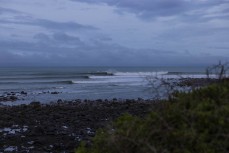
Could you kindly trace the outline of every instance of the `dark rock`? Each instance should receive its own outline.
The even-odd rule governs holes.
[[[27,92],[23,91],[21,91],[21,94],[26,95],[27,95]]]
[[[38,137],[34,142],[35,145],[41,145],[42,146],[46,144],[47,143],[47,139],[46,141],[45,137]]]
[[[31,102],[30,105],[35,106],[41,105],[42,104],[38,101],[33,101],[35,102]]]
[[[103,100],[101,99],[97,99],[96,102],[103,102]]]
[[[75,102],[79,102],[80,104],[81,100],[82,99],[76,99]]]
[[[3,100],[4,101],[9,101],[8,97],[4,97]]]
[[[51,92],[51,94],[59,94],[59,92]]]
[[[49,135],[55,135],[55,133],[56,129],[50,125],[50,127],[49,125],[45,131],[46,134]]]
[[[22,104],[21,106],[20,104],[20,107],[26,109],[27,107],[27,105],[26,104]]]
[[[71,140],[72,141],[68,141],[66,145],[66,148],[74,148],[75,147],[75,143]]]
[[[36,127],[35,127],[31,130],[29,134],[32,136],[40,136],[44,134],[44,129],[42,127],[38,126]]]
[[[18,99],[16,96],[10,96],[10,100],[14,101]]]
[[[126,103],[131,103],[133,101],[130,99],[126,99]]]
[[[62,99],[58,99],[57,102],[60,103],[64,101]]]

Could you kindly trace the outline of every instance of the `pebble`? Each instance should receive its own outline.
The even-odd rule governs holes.
[[[96,135],[96,129],[103,127],[113,119],[126,112],[137,115],[142,115],[146,113],[149,108],[150,102],[139,102],[131,100],[126,103],[125,101],[119,102],[119,100],[114,102],[113,100],[105,102],[105,100],[90,101],[90,100],[83,101],[83,100],[76,99],[76,100],[51,104],[47,105],[43,105],[39,102],[34,102],[29,105],[6,107],[0,107],[1,124],[0,133],[1,140],[6,147],[4,148],[8,148],[9,144],[18,144],[17,148],[18,152],[26,152],[26,150],[30,152],[48,152],[59,152],[70,152],[78,146],[82,140],[91,141],[89,140]],[[129,109],[125,109],[127,105]],[[22,113],[24,117],[21,117]]]
[[[17,147],[15,146],[10,146],[6,148],[5,147],[4,152],[13,152],[17,151]]]

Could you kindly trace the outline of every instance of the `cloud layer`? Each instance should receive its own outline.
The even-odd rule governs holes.
[[[70,1],[80,2],[93,3],[102,4],[102,3],[113,6],[117,7],[121,11],[129,11],[135,13],[137,16],[145,18],[152,18],[160,16],[184,15],[186,12],[198,9],[206,9],[217,6],[221,5],[228,4],[229,2],[228,0],[171,0],[140,0],[142,1],[136,0],[72,0]],[[224,12],[229,12],[228,8],[227,10],[224,10]]]
[[[218,60],[229,60],[229,46],[228,42],[229,38],[229,0],[223,0],[136,0],[70,0],[66,1],[58,0],[36,0],[32,1],[26,0],[10,0],[6,1],[2,0],[0,10],[0,51],[0,66],[59,66],[165,66],[188,65],[207,65]]]

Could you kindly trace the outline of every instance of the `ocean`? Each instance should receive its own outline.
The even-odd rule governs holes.
[[[206,77],[205,72],[205,67],[63,67],[59,68],[55,67],[51,68],[41,68],[36,67],[32,68],[0,68],[0,96],[5,97],[8,93],[13,93],[20,98],[13,102],[6,102],[9,104],[27,104],[33,101],[38,101],[42,103],[56,102],[59,99],[65,100],[82,99],[88,99],[92,100],[101,99],[111,99],[115,98],[120,99],[138,99],[136,98],[150,99],[154,97],[152,86],[147,78],[155,79],[155,76],[160,77],[174,79],[178,79],[181,77],[192,77],[199,78]],[[26,95],[20,94],[22,91],[27,93]]]

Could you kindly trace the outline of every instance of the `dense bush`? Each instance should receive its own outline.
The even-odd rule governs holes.
[[[229,83],[224,82],[219,84],[212,85],[206,88],[194,90],[192,93],[177,93],[175,97],[171,101],[160,102],[156,105],[152,112],[143,119],[133,116],[127,114],[122,116],[111,125],[105,129],[98,130],[96,136],[93,140],[93,145],[87,147],[83,144],[77,149],[76,153],[228,153],[229,151]]]

